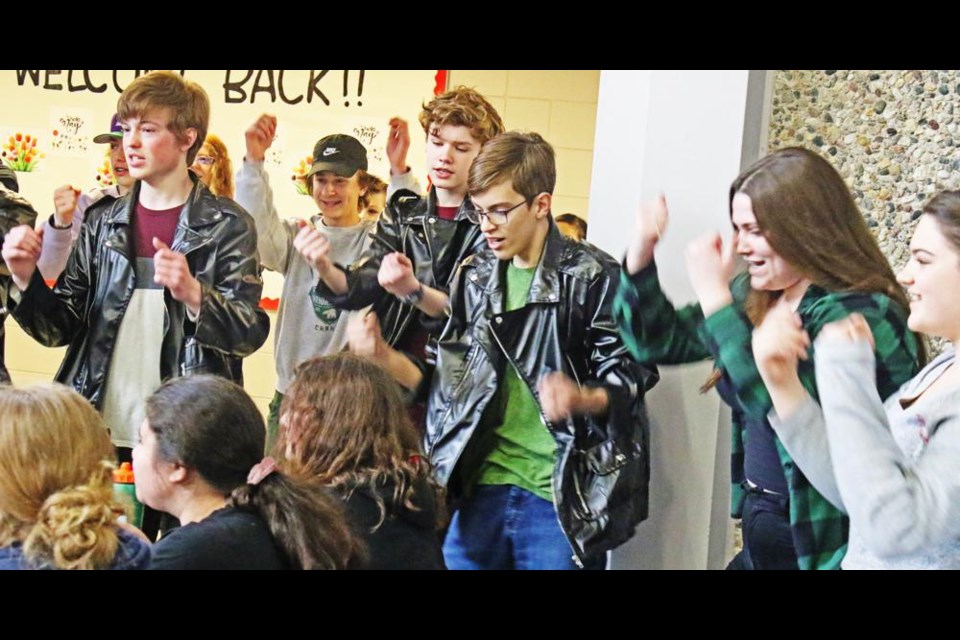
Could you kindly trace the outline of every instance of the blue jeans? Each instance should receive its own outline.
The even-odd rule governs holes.
[[[579,568],[573,559],[574,553],[558,522],[556,511],[553,504],[519,487],[506,485],[487,486],[477,486],[473,495],[455,511],[443,547],[443,553],[448,569],[459,570],[487,569],[492,570],[575,570]],[[606,561],[605,556],[585,562],[585,569],[604,569]]]

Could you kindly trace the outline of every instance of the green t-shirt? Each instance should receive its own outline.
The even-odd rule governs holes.
[[[477,485],[511,485],[523,488],[552,503],[552,475],[555,457],[556,442],[544,424],[539,407],[530,389],[512,365],[508,363],[497,392],[484,414],[482,427],[483,451],[489,451],[481,463],[475,476]],[[525,305],[536,268],[526,269],[517,268],[510,262],[506,274],[506,311],[516,311]]]

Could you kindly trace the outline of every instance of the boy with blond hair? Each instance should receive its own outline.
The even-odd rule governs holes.
[[[16,321],[41,345],[69,347],[55,380],[76,389],[102,412],[121,459],[129,459],[129,451],[137,442],[147,397],[167,378],[197,373],[212,373],[231,378],[231,360],[249,355],[262,345],[268,334],[269,319],[259,307],[262,289],[258,263],[256,234],[252,218],[232,200],[216,197],[187,170],[206,137],[210,111],[209,99],[201,87],[170,71],[154,71],[133,81],[120,96],[117,108],[128,171],[137,182],[123,198],[101,200],[89,208],[74,249],[54,289],[47,288],[37,267],[43,239],[31,226],[20,226],[9,233],[1,252],[12,277],[9,306]]]

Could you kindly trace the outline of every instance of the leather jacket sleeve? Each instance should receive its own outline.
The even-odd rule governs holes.
[[[321,279],[317,286],[317,293],[324,297],[335,307],[348,310],[359,310],[376,303],[391,295],[379,285],[378,275],[382,259],[387,255],[394,252],[403,252],[399,209],[394,203],[398,195],[409,195],[410,191],[400,190],[392,196],[390,205],[384,209],[375,229],[370,234],[370,245],[355,262],[347,266],[336,265],[346,274],[348,290],[342,295],[338,295],[328,288]]]
[[[587,296],[587,308],[595,310],[589,324],[587,343],[590,370],[589,381],[584,382],[585,386],[602,387],[607,391],[609,401],[607,415],[603,418],[591,418],[598,430],[616,441],[621,434],[630,434],[638,420],[645,419],[643,397],[659,380],[657,369],[639,364],[631,358],[621,338],[613,313],[613,304],[620,270],[611,263],[601,276],[591,283]]]
[[[259,306],[263,286],[259,271],[259,258],[257,250],[257,235],[251,218],[246,216],[237,219],[219,245],[215,280],[214,284],[202,283],[203,290],[201,306],[196,325],[195,338],[200,344],[234,356],[245,357],[256,351],[267,340],[269,329],[269,318]]]
[[[11,290],[9,304],[13,316],[27,334],[44,346],[57,347],[69,344],[77,333],[83,329],[89,309],[90,286],[93,279],[93,257],[96,251],[94,244],[95,232],[92,224],[84,224],[80,235],[54,290],[46,286],[40,270],[36,269],[27,289],[22,292]]]
[[[29,202],[17,193],[0,184],[0,248],[3,244],[3,237],[15,227],[22,225],[34,226],[37,217],[37,213]],[[0,275],[9,275],[6,264],[0,259]]]

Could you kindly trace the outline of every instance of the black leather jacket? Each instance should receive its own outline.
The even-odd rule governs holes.
[[[248,356],[262,345],[268,336],[269,317],[258,307],[263,287],[258,268],[257,236],[252,218],[232,200],[217,197],[194,178],[195,185],[181,213],[171,249],[185,254],[193,276],[200,281],[203,291],[200,311],[196,324],[188,319],[185,305],[173,299],[168,289],[164,291],[166,314],[160,366],[161,380],[196,373],[211,373],[231,378],[231,358]],[[83,228],[65,268],[53,290],[46,287],[37,269],[27,289],[21,293],[11,288],[11,313],[25,331],[40,343],[49,346],[70,345],[55,380],[73,387],[100,409],[114,345],[126,309],[135,288],[135,267],[132,260],[134,236],[131,222],[140,191],[139,182],[130,193],[120,199],[100,201],[88,209]]]
[[[413,306],[405,304],[379,286],[378,274],[383,257],[396,251],[404,253],[412,261],[417,279],[427,286],[448,292],[457,267],[463,260],[487,246],[478,226],[467,220],[463,212],[464,206],[470,203],[469,199],[465,200],[453,222],[436,216],[436,191],[432,189],[426,198],[407,190],[398,190],[392,197],[371,237],[371,247],[353,264],[342,268],[347,276],[348,290],[344,295],[336,295],[321,281],[318,286],[318,293],[339,308],[354,310],[373,305],[379,319],[383,338],[392,346],[396,345],[413,323],[418,322],[430,333],[439,333],[445,321],[431,319]]]
[[[3,237],[13,228],[24,224],[34,226],[38,214],[29,203],[17,193],[0,184],[0,248],[2,248]],[[5,263],[0,258],[0,384],[6,384],[10,382],[9,374],[5,366],[4,353],[4,346],[5,336],[4,323],[7,313],[7,303],[6,292],[10,282],[10,276]]]
[[[632,361],[622,343],[611,310],[620,270],[618,263],[595,247],[564,238],[552,222],[541,262],[535,273],[525,307],[506,313],[503,286],[507,261],[499,261],[489,249],[466,260],[457,274],[451,295],[452,315],[439,340],[437,362],[429,392],[425,447],[441,483],[448,484],[455,499],[457,494],[455,466],[483,420],[484,409],[496,393],[505,367],[514,365],[538,402],[537,382],[545,373],[561,371],[584,386],[603,386],[609,395],[608,414],[602,418],[578,416],[561,423],[550,423],[540,414],[557,443],[552,488],[561,526],[580,560],[619,546],[633,535],[636,525],[647,516],[649,475],[648,422],[642,397],[657,382],[659,374]]]

